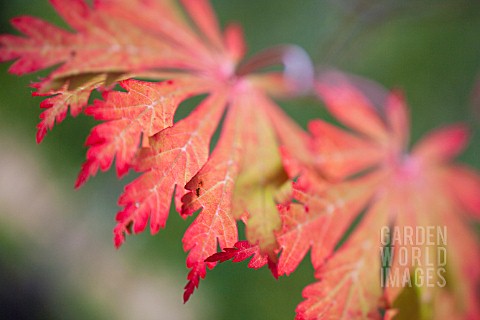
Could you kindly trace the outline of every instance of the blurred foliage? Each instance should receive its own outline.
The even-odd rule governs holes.
[[[456,121],[464,121],[472,124],[473,140],[461,160],[480,169],[480,144],[479,119],[474,116],[471,100],[474,85],[480,75],[480,2],[465,0],[303,0],[224,1],[214,0],[222,26],[231,21],[239,22],[244,28],[250,55],[275,44],[294,43],[305,48],[319,68],[335,68],[370,78],[388,87],[403,90],[412,109],[412,136],[414,141],[432,128]],[[118,181],[113,172],[99,175],[78,192],[73,192],[73,182],[85,155],[84,140],[95,121],[81,115],[75,119],[69,118],[49,133],[41,147],[35,145],[35,127],[38,120],[40,99],[30,97],[29,83],[46,72],[20,78],[7,74],[8,63],[0,65],[0,128],[2,135],[14,136],[27,149],[33,149],[48,176],[60,186],[71,210],[64,215],[88,216],[106,236],[101,239],[108,243],[116,209],[116,199],[123,187],[132,177]],[[211,298],[210,303],[218,319],[293,319],[295,306],[300,302],[302,289],[313,280],[313,271],[307,259],[293,275],[275,281],[266,270],[252,271],[243,264],[224,263],[209,273],[192,299],[197,299],[208,291]],[[2,252],[0,272],[3,276],[15,272],[16,276],[4,276],[0,281],[18,292],[16,303],[40,308],[45,316],[30,315],[30,319],[51,319],[60,313],[50,311],[63,303],[62,314],[70,319],[96,318],[110,312],[97,312],[98,305],[88,300],[88,292],[79,293],[74,288],[55,299],[60,299],[54,304],[48,290],[51,277],[41,277],[39,272],[29,272],[28,244],[5,231],[8,226],[0,228],[0,248]],[[153,238],[147,233],[129,238],[127,245],[117,254],[126,256],[137,266],[161,274],[158,266],[167,263],[180,274],[187,274],[181,242],[181,238],[192,218],[185,222],[173,211],[166,228]],[[65,25],[45,0],[2,0],[0,4],[0,33],[16,32],[8,25],[8,19],[19,14],[29,14],[41,17],[60,25]],[[291,116],[304,126],[315,117],[328,118],[320,102],[310,96],[280,103]],[[180,300],[183,291],[181,281],[175,292],[169,292]],[[26,284],[34,286],[41,281],[41,285],[25,293],[20,289]],[[197,319],[211,319],[211,315],[205,314]],[[2,290],[0,304],[6,301]],[[103,214],[92,217],[92,212]],[[22,264],[22,268],[11,267]]]

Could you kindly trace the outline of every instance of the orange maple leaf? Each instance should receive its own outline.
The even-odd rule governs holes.
[[[53,124],[63,120],[69,107],[73,116],[81,112],[88,103],[92,90],[100,89],[104,97],[85,109],[85,113],[102,122],[91,131],[86,143],[89,149],[76,183],[77,188],[100,170],[109,170],[115,158],[117,174],[122,177],[131,167],[143,174],[127,186],[118,203],[124,208],[117,214],[113,241],[118,248],[125,240],[125,234],[142,232],[150,222],[150,230],[153,235],[166,224],[173,194],[177,211],[185,217],[201,210],[183,238],[190,271],[184,297],[186,301],[207,271],[216,264],[204,260],[217,252],[217,247],[232,247],[238,240],[236,220],[246,222],[246,238],[265,259],[275,260],[278,246],[275,233],[280,227],[280,219],[274,198],[275,193],[287,180],[278,149],[279,144],[293,145],[304,138],[302,132],[271,99],[270,95],[286,95],[307,90],[312,82],[312,69],[308,57],[298,48],[291,46],[277,47],[254,56],[250,61],[240,63],[244,55],[245,46],[241,29],[236,25],[229,26],[222,33],[208,0],[143,0],[95,1],[91,7],[84,0],[50,1],[73,31],[63,30],[39,19],[28,17],[14,18],[11,23],[25,36],[0,35],[0,61],[15,60],[9,71],[18,75],[57,65],[49,76],[36,85],[36,95],[51,96],[41,106],[47,108],[38,127],[37,141],[41,141]],[[180,104],[189,98],[203,94],[208,96],[184,119],[174,122],[174,116]],[[210,155],[211,139],[225,114],[225,118],[218,144]],[[261,68],[281,63],[285,65],[286,72],[258,72]],[[117,83],[125,90],[117,91]],[[140,81],[131,78],[149,79]]]

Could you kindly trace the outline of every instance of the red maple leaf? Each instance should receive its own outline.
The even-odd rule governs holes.
[[[124,208],[117,214],[114,235],[115,246],[119,247],[125,240],[125,234],[142,232],[150,221],[151,234],[157,233],[166,224],[173,194],[177,211],[185,217],[200,211],[183,238],[184,248],[188,251],[187,262],[190,271],[184,297],[186,301],[208,269],[216,264],[204,260],[217,252],[217,247],[228,248],[234,246],[238,239],[236,221],[241,219],[246,225],[246,237],[264,259],[275,261],[278,245],[275,235],[281,223],[274,196],[288,178],[283,168],[278,147],[280,143],[291,146],[304,139],[303,134],[268,96],[273,94],[285,95],[306,90],[311,84],[312,72],[308,57],[299,48],[284,46],[268,50],[241,64],[245,49],[241,28],[233,24],[221,32],[209,2],[205,0],[143,0],[95,1],[91,7],[83,0],[51,0],[52,5],[73,31],[63,30],[39,19],[28,17],[14,18],[11,23],[25,36],[0,35],[0,61],[15,60],[9,72],[20,74],[56,66],[49,76],[36,85],[36,95],[51,96],[41,106],[47,108],[38,127],[37,141],[41,141],[54,122],[63,121],[69,106],[74,117],[87,105],[92,90],[101,89],[104,97],[85,109],[85,113],[103,122],[92,129],[87,141],[87,157],[76,183],[77,188],[100,170],[108,170],[115,159],[117,172],[120,177],[131,168],[144,173],[127,186],[118,203]],[[208,95],[188,116],[175,123],[173,119],[178,106],[188,98],[202,94]],[[211,140],[224,114],[225,118],[218,144],[210,155]],[[256,72],[262,68],[280,63],[286,64],[286,72]],[[120,85],[124,90],[118,91],[115,84]],[[131,78],[150,79],[140,81]]]
[[[453,158],[464,149],[469,134],[463,125],[454,125],[435,131],[424,138],[409,153],[406,148],[408,144],[408,118],[406,106],[401,95],[370,87],[375,96],[370,97],[357,87],[354,80],[338,73],[327,73],[318,81],[317,91],[329,110],[349,131],[317,120],[310,124],[311,140],[305,144],[311,151],[310,158],[295,162],[292,154],[285,154],[287,168],[301,170],[299,179],[293,186],[293,195],[297,202],[284,204],[282,208],[282,230],[278,235],[278,241],[282,250],[279,262],[279,274],[289,273],[294,270],[309,248],[319,281],[304,290],[305,301],[297,308],[297,319],[381,319],[381,309],[391,318],[398,297],[404,289],[401,285],[383,288],[380,283],[381,259],[379,250],[383,247],[380,238],[382,226],[404,230],[420,227],[427,228],[447,226],[449,235],[447,264],[449,287],[417,285],[418,297],[423,307],[435,306],[449,298],[452,314],[473,318],[478,312],[478,293],[476,287],[480,280],[480,273],[476,265],[480,259],[478,243],[466,224],[468,218],[479,217],[480,176],[472,169],[452,163]],[[393,242],[393,256],[390,266],[382,266],[390,271],[411,272],[426,267],[425,258],[408,257],[407,261],[399,262],[398,251],[401,245]],[[358,219],[362,220],[345,243],[342,239],[346,231]],[[419,249],[429,251],[432,257],[438,258],[435,247],[419,243]],[[412,236],[412,243],[406,243],[405,247],[410,250],[415,246],[416,237]],[[375,106],[377,99],[381,104]],[[437,273],[434,279],[439,281]]]

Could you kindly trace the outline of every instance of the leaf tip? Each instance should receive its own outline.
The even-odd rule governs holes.
[[[185,287],[185,290],[183,296],[183,302],[184,304],[187,303],[194,291],[195,287],[191,280],[189,281]]]
[[[75,182],[74,187],[76,189],[78,189],[85,184],[88,179],[88,175],[82,167],[82,169],[80,173],[79,173]]]
[[[279,276],[278,267],[278,263],[269,258],[268,259],[268,267],[272,274],[275,279],[278,280]]]
[[[37,144],[40,144],[43,140],[46,135],[47,131],[46,127],[40,123],[41,124],[37,125],[36,140]]]
[[[195,290],[195,289],[199,287],[199,283],[201,278],[205,278],[206,274],[206,270],[205,265],[200,263],[201,264],[194,264],[192,268],[188,274],[187,279],[189,280],[184,289],[183,299],[185,304],[187,302]]]

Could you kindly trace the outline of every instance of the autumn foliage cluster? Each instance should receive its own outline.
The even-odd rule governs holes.
[[[165,226],[172,203],[182,217],[194,217],[182,240],[190,270],[184,296],[186,302],[209,270],[224,260],[240,261],[250,258],[248,266],[252,268],[269,267],[275,277],[292,274],[309,250],[317,281],[304,289],[304,300],[296,309],[298,319],[391,319],[402,314],[401,296],[407,291],[404,287],[382,287],[379,230],[383,227],[449,226],[447,287],[414,286],[413,294],[423,307],[422,319],[476,319],[479,313],[480,253],[477,240],[467,222],[480,218],[480,175],[471,168],[454,162],[454,158],[466,147],[469,133],[464,125],[456,124],[429,133],[409,151],[409,112],[401,92],[389,92],[365,80],[333,71],[314,74],[309,58],[296,46],[279,46],[245,59],[245,42],[240,26],[232,24],[221,30],[208,0],[96,0],[91,7],[82,0],[49,0],[72,30],[68,31],[36,18],[24,15],[11,20],[21,35],[0,35],[0,61],[15,60],[8,71],[18,75],[54,67],[48,76],[33,85],[36,96],[44,96],[37,134],[38,142],[69,113],[73,116],[83,113],[99,121],[86,140],[88,151],[76,182],[78,188],[91,177],[114,166],[120,178],[132,169],[142,174],[126,186],[118,201],[120,208],[113,233],[115,246],[120,248],[129,234],[142,232],[148,227],[153,235]],[[305,94],[315,94],[341,126],[313,119],[305,132],[283,112],[276,101]],[[180,104],[197,95],[202,99],[188,116],[178,121],[173,119]],[[416,269],[422,263],[413,260],[401,265],[395,255],[389,269]],[[283,65],[283,71],[265,71],[273,65]],[[101,92],[102,98],[92,101],[91,92]],[[239,234],[237,224],[245,224],[245,234]],[[217,130],[221,133],[214,144],[212,138]]]

